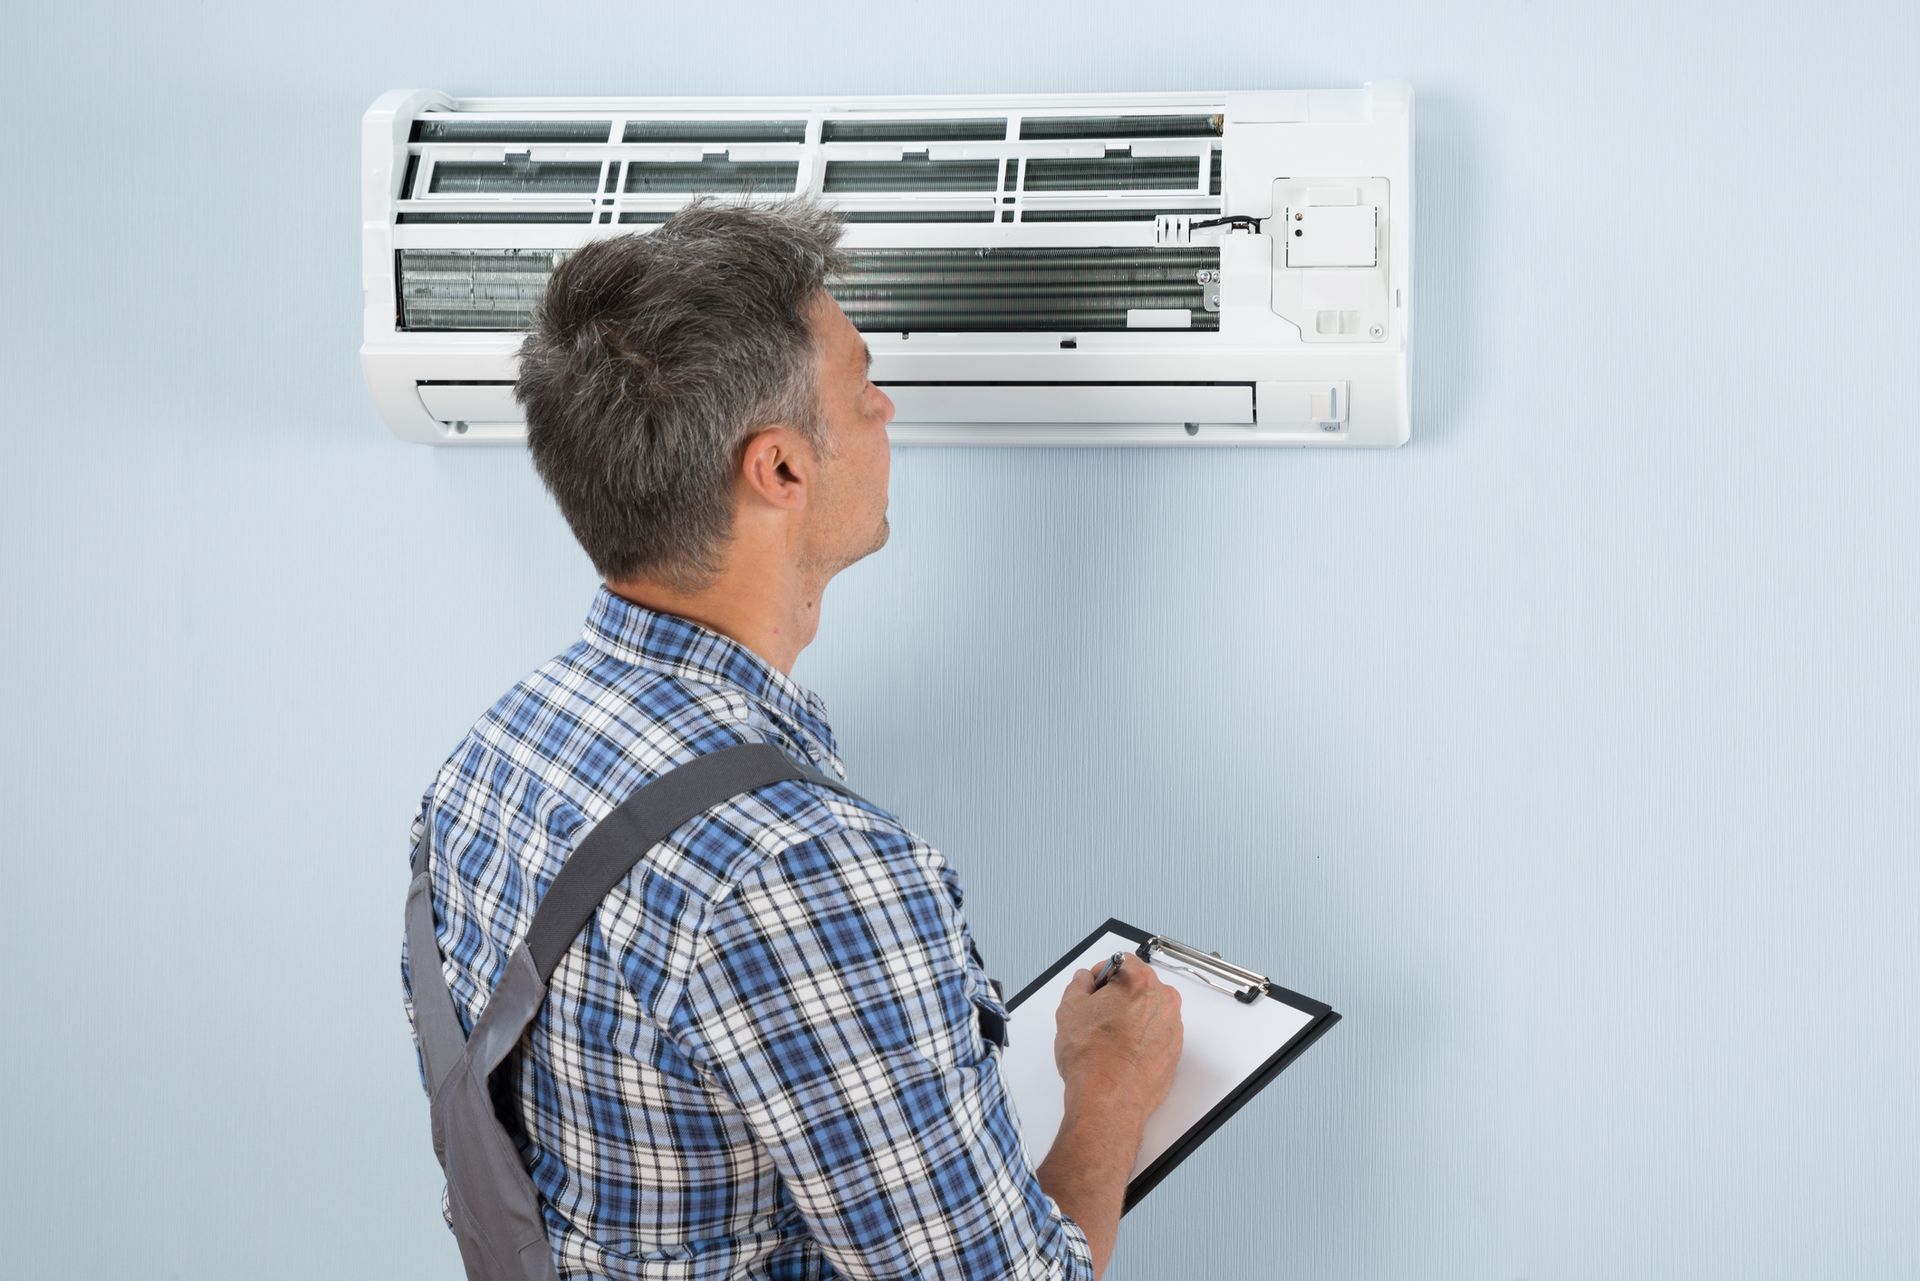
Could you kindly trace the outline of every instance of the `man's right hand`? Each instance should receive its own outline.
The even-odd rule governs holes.
[[[1146,1119],[1167,1096],[1180,1057],[1183,1037],[1179,992],[1160,981],[1149,964],[1130,954],[1108,983],[1095,992],[1093,970],[1075,972],[1056,1012],[1055,1060],[1065,1084],[1064,1115],[1055,1142],[1037,1172],[1042,1188],[1083,1229],[1097,1277],[1104,1273],[1114,1248],[1127,1182],[1141,1143]]]
[[[1069,1113],[1088,1103],[1129,1106],[1144,1120],[1166,1098],[1181,1055],[1183,1036],[1179,991],[1161,981],[1148,963],[1129,953],[1113,977],[1096,992],[1094,970],[1086,969],[1075,972],[1056,1012],[1055,1060],[1065,1084],[1065,1105]]]

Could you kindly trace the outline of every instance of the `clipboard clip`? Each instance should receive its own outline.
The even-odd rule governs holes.
[[[1265,976],[1222,959],[1217,952],[1208,953],[1166,937],[1156,935],[1150,937],[1136,949],[1137,956],[1150,963],[1158,962],[1187,973],[1215,988],[1231,995],[1242,1004],[1251,1004],[1267,994],[1271,983]]]

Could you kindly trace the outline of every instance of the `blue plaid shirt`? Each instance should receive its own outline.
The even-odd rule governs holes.
[[[562,1278],[1092,1278],[1086,1237],[1042,1190],[1024,1155],[992,1042],[982,1039],[974,1007],[1005,1014],[968,935],[959,883],[943,857],[889,814],[813,784],[789,780],[757,789],[708,810],[655,847],[603,903],[554,973],[546,1002],[502,1075],[512,1083],[523,1157],[539,1192]],[[685,761],[741,742],[765,742],[844,780],[822,701],[739,644],[692,622],[637,606],[601,588],[580,642],[524,679],[480,719],[443,765],[414,822],[432,821],[434,921],[449,989],[469,1031],[551,881],[587,831],[639,787]]]

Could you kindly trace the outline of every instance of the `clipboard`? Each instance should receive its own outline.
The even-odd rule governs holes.
[[[1252,970],[1111,917],[1008,1001],[1010,1042],[1001,1053],[1001,1076],[1018,1118],[1030,1163],[1037,1168],[1058,1133],[1065,1090],[1052,1059],[1056,998],[1038,1002],[1023,1021],[1021,1009],[1035,994],[1062,992],[1073,971],[1105,960],[1116,950],[1127,950],[1154,965],[1158,976],[1180,988],[1186,1037],[1172,1092],[1151,1118],[1123,1201],[1123,1215],[1339,1020],[1340,1015],[1325,1003],[1292,992]]]

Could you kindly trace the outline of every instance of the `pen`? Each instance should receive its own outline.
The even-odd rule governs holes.
[[[1097,991],[1108,982],[1119,969],[1124,959],[1125,953],[1115,953],[1108,962],[1096,976],[1092,990]]]

